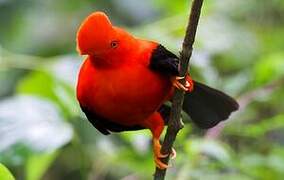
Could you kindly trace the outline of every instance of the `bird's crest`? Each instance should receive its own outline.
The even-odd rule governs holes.
[[[112,25],[109,19],[105,13],[101,12],[94,12],[86,18],[80,26],[80,27],[77,33],[77,49],[80,54],[83,55],[87,54],[90,55],[94,52],[99,50],[104,49],[108,46],[110,42],[109,42],[113,34],[114,30]]]

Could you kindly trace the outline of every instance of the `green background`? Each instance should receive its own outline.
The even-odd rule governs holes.
[[[111,0],[107,1],[89,0],[0,0],[0,162],[8,168],[16,179],[36,180],[41,179],[47,180],[124,179],[151,179],[154,171],[150,134],[148,130],[103,136],[92,127],[80,110],[75,97],[75,91],[77,72],[83,60],[76,52],[75,44],[76,32],[83,19],[92,12],[98,10],[106,12],[114,24],[126,29],[137,37],[158,41],[172,51],[178,54],[182,43],[190,7],[190,1],[156,0]],[[284,0],[205,0],[195,43],[190,72],[192,77],[213,87],[220,89],[237,98],[241,106],[240,110],[224,123],[208,131],[201,130],[189,123],[190,119],[184,115],[185,127],[179,134],[175,143],[178,158],[170,163],[174,166],[168,170],[167,179],[250,180],[281,180],[284,175],[284,85]],[[8,173],[0,166],[0,180],[3,173]]]

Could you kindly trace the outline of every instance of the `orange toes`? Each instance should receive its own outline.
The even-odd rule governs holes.
[[[171,81],[172,81],[173,86],[177,88],[178,89],[185,91],[191,91],[192,89],[192,83],[191,78],[189,82],[187,77],[186,80],[185,85],[183,85],[183,84],[179,82],[179,80],[185,78],[183,77],[175,76],[177,77],[173,77]]]
[[[188,75],[187,74],[185,80],[186,78],[186,86],[189,90],[187,91],[192,92],[194,88],[194,83],[190,76]],[[187,85],[188,83],[188,87]]]
[[[160,169],[165,169],[169,167],[170,167],[170,166],[162,162],[159,158],[155,157],[154,159],[156,167],[158,167]]]
[[[169,166],[161,161],[160,158],[164,158],[168,156],[168,154],[163,154],[159,151],[161,151],[161,146],[159,140],[159,139],[154,138],[153,141],[153,145],[154,159],[156,167],[158,167],[160,169],[164,169],[169,167]]]

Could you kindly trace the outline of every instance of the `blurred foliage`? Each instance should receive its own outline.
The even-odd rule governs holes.
[[[4,165],[0,163],[0,179],[3,180],[14,180],[14,178],[12,174],[10,172]]]
[[[105,137],[92,127],[80,110],[75,94],[76,76],[83,58],[78,56],[75,50],[75,34],[80,23],[91,11],[102,10],[108,13],[114,23],[125,28],[136,36],[160,42],[177,54],[180,49],[184,34],[190,3],[186,1],[156,0],[111,0],[107,1],[89,0],[0,0],[0,163],[0,180],[15,179],[2,164],[8,167],[17,179],[37,180],[86,179],[151,179],[154,169],[151,149],[150,134],[147,130],[115,134]],[[284,85],[284,0],[225,0],[205,1],[196,39],[195,49],[191,63],[191,75],[195,78],[232,95],[238,98],[241,108],[229,121],[208,131],[202,131],[188,123],[179,135],[175,144],[178,154],[177,159],[171,162],[173,167],[168,170],[167,179],[250,180],[258,179],[265,180],[282,180],[284,175]],[[184,116],[186,122],[190,121],[188,117]]]

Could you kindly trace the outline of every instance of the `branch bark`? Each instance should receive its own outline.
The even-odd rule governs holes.
[[[185,76],[188,70],[189,61],[191,57],[193,48],[193,44],[195,40],[195,37],[199,19],[202,5],[204,0],[193,0],[191,10],[187,27],[185,36],[182,47],[182,50],[180,54],[180,76]],[[184,92],[176,89],[173,98],[172,108],[167,130],[164,141],[162,145],[161,153],[166,154],[170,154],[172,149],[173,144],[179,131],[179,130],[183,128],[183,123],[180,117],[183,102],[184,98]],[[162,170],[156,167],[156,171],[154,175],[154,180],[165,180],[166,171],[167,169]],[[162,159],[163,162],[168,164],[169,157],[165,157],[167,158]],[[184,79],[182,83],[186,83]]]

